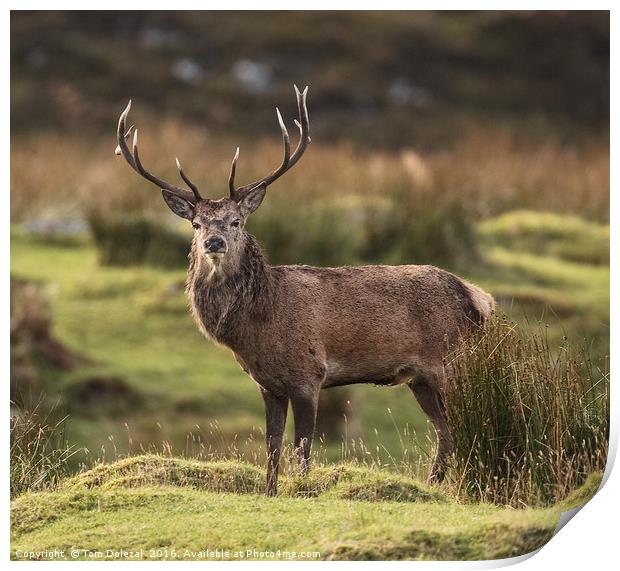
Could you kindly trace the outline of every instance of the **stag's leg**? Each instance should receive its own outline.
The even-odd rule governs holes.
[[[314,434],[318,407],[319,391],[309,393],[303,392],[291,394],[291,402],[294,416],[295,426],[295,446],[299,461],[301,474],[306,474],[309,469],[311,448]]]
[[[431,470],[428,483],[438,483],[444,479],[447,467],[448,460],[453,451],[453,440],[447,422],[446,412],[437,377],[433,375],[422,375],[408,384],[425,414],[429,417],[437,434],[438,448]]]
[[[261,390],[265,405],[266,419],[267,470],[267,488],[266,492],[268,496],[275,496],[277,492],[277,482],[278,478],[279,464],[288,406],[288,399],[285,397],[279,397],[270,392],[265,390]]]

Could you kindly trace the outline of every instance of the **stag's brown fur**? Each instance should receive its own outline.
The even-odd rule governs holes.
[[[260,206],[268,186],[298,162],[310,142],[306,103],[307,87],[302,93],[295,88],[299,115],[300,141],[291,155],[288,134],[278,111],[284,146],[284,160],[269,176],[237,189],[234,184],[238,149],[232,164],[229,180],[230,197],[216,201],[203,198],[176,161],[182,177],[192,192],[178,188],[146,171],[139,160],[136,129],[132,152],[126,143],[132,128],[125,128],[130,104],[119,118],[117,154],[122,155],[133,169],[162,190],[164,199],[174,213],[192,222],[195,229],[186,289],[192,313],[203,334],[230,348],[243,368],[258,384],[265,403],[268,454],[267,494],[276,494],[279,460],[289,401],[292,407],[295,421],[295,442],[303,472],[307,469],[315,424],[320,389],[350,384],[369,383],[392,386],[406,383],[433,424],[438,437],[438,449],[429,478],[439,481],[444,477],[447,461],[453,446],[443,403],[443,393],[447,383],[442,360],[451,344],[484,322],[495,307],[492,296],[452,274],[432,266],[371,266],[328,268],[301,266],[272,266],[267,263],[255,238],[244,230],[246,218]]]

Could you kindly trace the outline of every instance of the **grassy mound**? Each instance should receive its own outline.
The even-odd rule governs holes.
[[[279,496],[271,499],[262,495],[263,477],[261,468],[240,462],[202,462],[149,455],[130,458],[96,468],[67,480],[55,491],[23,494],[11,503],[12,559],[46,558],[45,550],[65,550],[65,558],[69,559],[72,548],[78,549],[78,559],[324,559],[492,559],[519,555],[537,549],[551,538],[561,511],[588,500],[600,484],[600,475],[594,475],[575,495],[554,508],[514,510],[483,503],[460,504],[409,479],[384,471],[354,466],[316,467],[306,479],[284,475]],[[130,555],[119,555],[118,550],[131,551]]]
[[[220,493],[261,494],[265,492],[265,477],[263,468],[247,463],[236,461],[222,461],[208,462],[151,455],[143,455],[128,458],[109,464],[104,464],[67,480],[62,487],[69,490],[98,488],[104,490],[122,489],[149,486],[173,486]],[[295,475],[283,475],[280,484],[280,495],[288,497],[315,497],[325,494],[335,497],[353,500],[415,502],[445,501],[444,495],[439,492],[430,490],[412,479],[382,471],[345,465],[329,467],[316,467],[306,478]]]

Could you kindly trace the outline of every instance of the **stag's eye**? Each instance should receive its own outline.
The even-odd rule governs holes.
[[[199,230],[201,228],[200,224],[199,224],[195,222],[194,223],[193,221],[192,226],[195,230]]]
[[[229,224],[233,227],[239,227],[240,225],[240,219],[235,219]]]

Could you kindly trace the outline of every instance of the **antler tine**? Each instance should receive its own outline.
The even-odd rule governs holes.
[[[132,127],[126,133],[126,119],[132,104],[130,99],[125,109],[120,115],[117,130],[118,145],[115,150],[115,154],[122,155],[134,170],[137,170],[133,156],[127,145],[127,140],[131,133]]]
[[[196,185],[187,177],[182,168],[179,159],[175,157],[176,164],[179,171],[180,175],[183,180],[189,187],[192,191],[197,201],[203,200]]]
[[[301,93],[300,92],[296,85],[294,85],[297,101],[299,120],[300,121],[294,120],[300,131],[300,139],[297,147],[291,158],[288,169],[290,168],[301,158],[307,147],[311,142],[311,139],[309,135],[309,119],[306,100],[308,91],[308,87],[307,85]]]
[[[126,130],[126,122],[127,116],[131,108],[131,99],[127,106],[120,116],[117,131],[118,144],[115,153],[122,155],[130,166],[143,177],[160,188],[169,191],[193,204],[199,200],[199,194],[197,195],[170,184],[147,171],[140,162],[138,147],[138,130],[132,125],[129,130]],[[133,152],[128,148],[127,141],[133,129]]]
[[[288,165],[290,158],[290,140],[289,135],[283,120],[280,111],[276,106],[276,112],[279,125],[282,133],[284,150],[284,156],[282,166]]]
[[[237,191],[235,187],[234,182],[236,171],[236,165],[239,158],[240,150],[237,146],[235,154],[232,161],[231,166],[229,177],[229,190],[230,198],[235,201],[238,201]]]
[[[296,96],[299,117],[299,121],[294,121],[300,131],[300,139],[294,152],[291,155],[290,148],[290,139],[279,109],[276,108],[278,122],[282,132],[284,151],[284,155],[282,163],[269,175],[259,180],[234,190],[234,175],[233,181],[230,187],[231,196],[237,201],[247,194],[252,189],[262,184],[268,185],[272,183],[290,169],[302,156],[311,140],[309,136],[309,121],[306,103],[306,98],[308,90],[307,85],[301,93],[295,84],[294,88]]]
[[[130,137],[135,127],[136,126],[132,124],[124,135],[125,141],[129,140]],[[120,156],[122,153],[120,145],[117,145],[115,152],[116,155]]]

